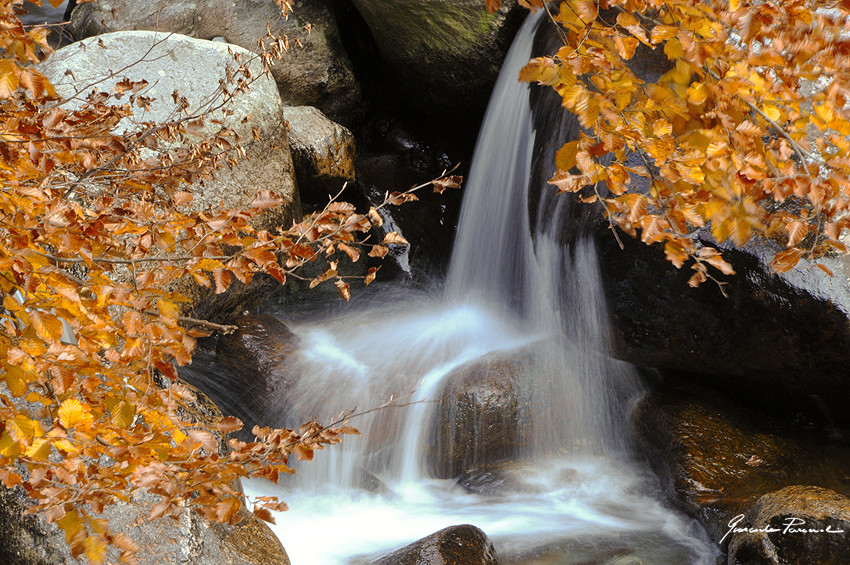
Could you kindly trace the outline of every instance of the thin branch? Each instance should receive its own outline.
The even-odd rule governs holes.
[[[232,325],[227,325],[219,324],[205,320],[182,316],[178,316],[177,319],[179,322],[195,326],[199,326],[218,331],[224,335],[228,335],[233,333],[239,329],[238,326]]]

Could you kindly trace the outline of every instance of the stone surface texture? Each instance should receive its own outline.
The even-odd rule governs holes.
[[[813,485],[850,495],[850,477],[844,471],[850,467],[850,449],[816,432],[782,424],[699,386],[677,384],[654,392],[637,407],[634,418],[638,438],[668,492],[682,505],[683,509],[699,518],[715,541],[720,541],[734,516],[748,513],[762,495],[793,485]]]
[[[127,31],[108,34],[77,42],[58,51],[39,67],[56,87],[60,95],[68,96],[91,85],[108,92],[125,77],[133,81],[147,80],[149,84],[140,94],[155,99],[148,110],[137,109],[134,119],[141,121],[166,121],[176,116],[172,94],[175,90],[188,100],[191,116],[210,108],[205,125],[198,133],[187,136],[188,141],[197,142],[221,127],[213,121],[218,119],[241,137],[247,156],[232,168],[226,166],[216,172],[215,178],[203,179],[192,186],[194,210],[241,208],[251,202],[260,190],[271,190],[283,200],[283,204],[256,218],[255,227],[265,229],[287,226],[300,215],[300,204],[288,142],[287,131],[283,124],[283,105],[274,81],[263,75],[259,61],[250,62],[249,67],[256,79],[247,92],[238,94],[225,103],[217,93],[220,81],[240,65],[234,60],[234,54],[247,62],[251,54],[238,46],[148,31]],[[251,307],[259,299],[256,291],[265,281],[257,276],[255,283],[247,288],[236,281],[228,292],[218,296],[192,283],[182,286],[180,290],[191,297],[195,316],[223,320]],[[120,126],[126,129],[139,127],[126,119]]]
[[[446,377],[448,384],[440,398],[440,409],[434,419],[432,453],[427,459],[432,462],[432,475],[441,478],[455,478],[465,472],[486,464],[515,458],[530,446],[531,438],[522,425],[523,378],[534,365],[534,355],[526,350],[509,354],[492,354],[457,369]]]
[[[847,563],[850,549],[850,499],[829,489],[807,486],[793,485],[762,496],[737,527],[742,528],[751,528],[764,531],[747,531],[733,533],[729,547],[728,565],[746,565],[750,564],[767,565],[802,564],[813,565],[842,565]]]
[[[151,0],[143,2],[128,0],[102,0],[77,6],[72,14],[69,30],[79,39],[116,31],[145,30],[182,34],[202,39],[222,37],[228,42],[252,51],[258,51],[257,40],[267,34],[267,23],[274,35],[288,38],[288,47],[282,60],[275,64],[272,73],[286,104],[318,106],[334,118],[343,120],[358,110],[360,91],[347,56],[341,44],[336,23],[327,7],[319,0],[293,0],[293,12],[284,18],[274,0],[210,0],[205,2],[190,0]]]
[[[356,142],[354,136],[349,129],[329,119],[317,108],[309,106],[298,106],[284,108],[284,117],[289,126],[289,142],[298,183],[305,200],[327,201],[328,196],[335,196],[341,189],[344,183],[355,179],[355,168]]]
[[[473,525],[459,525],[448,527],[372,562],[371,565],[494,565],[498,563],[494,546],[490,540],[483,531]]]
[[[518,7],[515,0],[506,1],[497,13],[491,14],[484,9],[484,3],[476,0],[426,0],[415,2],[404,0],[352,0],[371,31],[392,84],[403,97],[424,112],[459,114],[470,111],[483,112],[502,62],[520,21],[527,11]]]

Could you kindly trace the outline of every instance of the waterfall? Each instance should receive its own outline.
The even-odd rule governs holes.
[[[608,555],[634,556],[634,561],[662,564],[711,563],[714,551],[690,522],[664,506],[653,492],[653,478],[633,460],[628,430],[629,404],[641,391],[633,368],[608,356],[607,312],[593,242],[579,237],[566,248],[563,243],[564,204],[545,183],[533,182],[532,165],[537,153],[528,85],[517,82],[519,70],[531,56],[535,33],[544,20],[542,10],[524,22],[505,61],[484,121],[466,184],[458,234],[444,293],[413,292],[331,319],[291,325],[301,344],[298,358],[287,364],[293,382],[286,409],[289,426],[314,416],[326,421],[344,410],[364,410],[388,404],[351,422],[364,434],[318,454],[310,465],[297,465],[297,474],[279,488],[257,480],[245,485],[248,495],[278,494],[290,503],[291,511],[278,515],[276,530],[295,565],[361,563],[451,524],[472,523],[493,538],[503,563],[529,563],[531,555],[547,555],[561,563],[606,561]],[[519,430],[530,439],[506,467],[507,486],[493,495],[459,488],[456,478],[432,479],[429,463],[443,456],[433,437],[442,392],[465,368],[497,354],[532,359],[517,383]],[[537,205],[529,215],[529,201]]]
[[[544,375],[531,385],[531,400],[525,425],[532,429],[537,454],[585,446],[622,452],[628,442],[624,403],[638,394],[638,382],[630,366],[607,358],[609,340],[606,305],[594,245],[581,237],[567,250],[563,243],[570,198],[560,197],[546,181],[555,168],[555,150],[534,156],[535,142],[529,85],[518,81],[519,71],[532,56],[532,47],[541,24],[549,24],[542,9],[527,19],[507,56],[481,129],[465,191],[457,238],[453,251],[447,286],[448,300],[461,304],[474,300],[485,301],[492,310],[517,317],[522,325],[549,338],[537,346],[539,372]],[[569,140],[562,136],[577,132],[576,119],[558,105],[557,111],[546,115],[544,136],[557,136],[546,145],[552,149]],[[536,199],[535,224],[530,223],[529,202]],[[532,160],[544,175],[533,175]]]

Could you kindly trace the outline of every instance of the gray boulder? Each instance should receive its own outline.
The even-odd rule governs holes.
[[[72,14],[69,30],[78,39],[116,31],[137,30],[150,30],[187,35],[201,39],[224,37],[226,41],[252,51],[258,51],[257,40],[267,34],[267,23],[273,34],[287,38],[289,44],[282,60],[275,64],[272,73],[287,104],[317,106],[337,120],[350,120],[357,110],[361,92],[355,80],[350,62],[342,46],[335,20],[320,0],[300,0],[292,2],[293,11],[288,18],[283,16],[273,0],[211,0],[206,2],[153,0],[142,2],[127,0],[101,0],[76,6]]]
[[[148,110],[136,109],[135,118],[140,121],[166,121],[176,116],[172,93],[176,90],[188,100],[190,114],[200,112],[207,108],[215,108],[200,131],[187,137],[191,141],[200,141],[221,127],[212,120],[217,119],[240,135],[247,154],[236,166],[219,169],[214,178],[201,180],[193,185],[194,206],[197,210],[241,207],[248,204],[260,190],[272,189],[285,203],[258,218],[255,227],[269,229],[290,225],[300,214],[300,199],[297,191],[286,129],[283,125],[283,106],[274,81],[263,75],[259,61],[250,62],[250,68],[256,78],[246,93],[239,94],[219,109],[220,97],[216,98],[220,80],[238,66],[230,52],[240,54],[246,62],[253,54],[237,46],[197,39],[175,34],[168,35],[147,31],[129,31],[112,33],[81,41],[59,50],[38,68],[51,80],[60,96],[69,96],[81,89],[90,90],[89,85],[108,92],[125,77],[135,81],[145,79],[150,84],[140,94],[153,99]],[[252,293],[235,282],[231,291],[217,296],[192,283],[180,290],[192,297],[196,315],[225,319],[252,306]],[[127,129],[137,126],[126,120],[121,126]]]
[[[484,2],[479,0],[426,0],[415,2],[404,0],[352,0],[371,31],[394,87],[406,99],[424,112],[440,115],[447,113],[458,115],[471,111],[483,112],[502,62],[520,21],[527,11],[518,7],[515,0],[506,1],[498,12],[491,14],[486,11]]]
[[[286,129],[282,125],[283,105],[273,82],[263,75],[259,61],[252,62],[249,67],[257,78],[246,93],[237,95],[218,109],[223,100],[217,93],[219,81],[238,66],[229,50],[248,58],[251,53],[236,46],[196,39],[176,34],[166,35],[145,31],[112,33],[81,41],[59,50],[38,67],[54,85],[59,96],[71,96],[81,89],[85,91],[94,88],[110,93],[124,77],[134,81],[145,79],[150,84],[140,94],[153,99],[147,110],[136,109],[134,119],[161,123],[177,116],[171,95],[176,90],[187,99],[189,115],[213,109],[202,129],[187,136],[189,141],[200,141],[219,129],[216,119],[239,134],[246,145],[248,157],[235,167],[219,169],[214,179],[202,181],[194,190],[194,206],[199,210],[219,207],[222,202],[225,207],[240,207],[248,204],[260,189],[271,189],[286,202],[272,217],[264,218],[264,225],[285,225],[300,213]],[[255,127],[261,141],[253,141],[252,131]],[[120,127],[130,129],[134,125],[126,120]]]
[[[345,182],[354,180],[356,143],[353,135],[347,128],[327,118],[319,109],[309,106],[285,107],[284,116],[289,125],[289,141],[297,179],[305,200],[319,201],[327,201],[327,196],[337,194]]]

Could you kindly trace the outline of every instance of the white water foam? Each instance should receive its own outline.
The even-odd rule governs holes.
[[[628,424],[629,409],[640,393],[639,380],[631,367],[608,357],[607,311],[593,245],[581,240],[565,251],[551,225],[530,227],[527,213],[531,156],[534,143],[527,85],[516,82],[518,71],[529,58],[538,15],[529,18],[517,36],[497,84],[479,138],[468,181],[445,297],[401,300],[341,318],[291,327],[302,343],[297,362],[287,366],[296,373],[286,409],[294,425],[314,415],[324,421],[345,409],[368,409],[395,398],[408,405],[377,410],[351,422],[364,433],[317,454],[315,462],[297,466],[297,474],[276,486],[260,480],[246,483],[248,496],[276,494],[288,502],[292,510],[278,515],[275,528],[294,565],[361,563],[450,525],[470,523],[484,530],[494,541],[502,564],[589,563],[673,565],[713,563],[716,551],[697,526],[659,502],[655,480],[635,460]],[[506,466],[495,487],[480,495],[461,488],[456,481],[428,478],[430,432],[442,389],[456,369],[494,352],[522,347],[534,352],[535,364],[523,384],[530,394],[521,410],[522,424],[535,440],[523,459]]]

